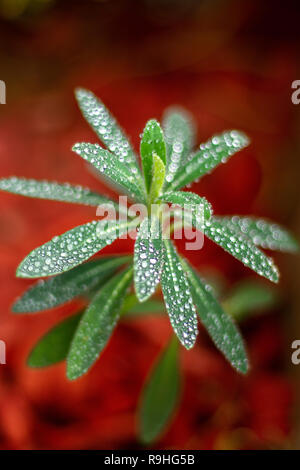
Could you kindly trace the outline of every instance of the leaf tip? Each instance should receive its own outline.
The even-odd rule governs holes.
[[[32,354],[30,353],[26,360],[26,365],[31,368],[36,368],[38,367],[35,363],[32,358]]]
[[[73,367],[71,367],[69,362],[67,361],[66,373],[66,377],[69,381],[73,381],[79,378],[81,374],[76,373],[76,372]]]

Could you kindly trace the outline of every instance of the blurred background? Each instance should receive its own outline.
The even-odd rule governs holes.
[[[300,216],[299,205],[300,107],[291,102],[291,83],[300,77],[299,2],[218,0],[64,0],[0,0],[0,77],[7,85],[7,105],[0,105],[0,177],[21,176],[82,184],[109,194],[109,190],[88,171],[85,164],[69,150],[76,141],[96,142],[96,138],[82,118],[73,96],[74,86],[84,86],[97,94],[117,117],[138,151],[139,135],[149,117],[160,119],[166,105],[179,104],[188,108],[198,124],[198,143],[225,129],[236,128],[244,131],[251,137],[252,145],[192,188],[209,199],[218,214],[253,214],[270,218],[285,225],[300,238]],[[125,449],[142,448],[136,437],[136,408],[139,395],[148,372],[170,335],[170,327],[166,317],[152,315],[122,321],[101,358],[89,374],[75,383],[66,381],[64,364],[41,370],[31,370],[25,364],[27,355],[40,336],[59,320],[77,311],[83,302],[72,302],[61,308],[35,315],[13,316],[10,312],[11,303],[31,282],[15,278],[15,268],[30,250],[72,227],[89,221],[95,216],[93,208],[31,199],[0,193],[0,338],[7,344],[7,365],[0,365],[0,449]],[[282,275],[274,298],[262,312],[245,313],[240,323],[253,367],[247,377],[241,377],[231,369],[202,330],[196,348],[181,356],[184,384],[182,400],[169,429],[152,448],[199,449],[300,449],[300,430],[299,367],[291,363],[291,342],[300,337],[299,257],[273,253]],[[219,282],[226,297],[239,282],[258,278],[215,245],[206,240],[203,250],[193,254],[193,264]],[[133,248],[125,241],[118,241],[104,251],[113,253],[126,252]]]

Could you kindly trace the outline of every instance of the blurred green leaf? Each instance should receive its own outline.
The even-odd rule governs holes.
[[[76,379],[85,374],[97,359],[109,340],[118,320],[126,294],[132,280],[132,267],[129,267],[109,280],[102,288],[92,301],[82,317],[72,341],[67,360],[67,377],[71,380]]]
[[[180,341],[186,349],[192,348],[196,340],[198,331],[197,326],[197,317],[190,290],[189,284],[184,272],[180,259],[174,246],[170,239],[164,239],[165,249],[165,260],[162,275],[161,282],[164,300],[169,316],[171,324]]]
[[[20,313],[37,312],[55,307],[69,301],[74,298],[83,294],[88,290],[92,289],[102,281],[103,282],[109,278],[115,271],[121,265],[132,260],[131,256],[109,256],[85,263],[76,267],[71,270],[52,278],[42,281],[37,281],[34,285],[29,287],[17,301],[13,304],[12,311],[15,313]]]
[[[156,313],[164,313],[165,311],[165,305],[163,302],[156,300],[149,300],[141,304],[139,303],[134,307],[133,307],[129,310],[127,315],[133,315],[139,313],[139,314],[143,313],[147,314]]]
[[[227,290],[227,285],[226,280],[223,274],[210,267],[204,267],[201,271],[201,278],[205,284],[207,284],[212,288],[212,292],[214,296],[218,299],[223,298],[224,294]]]
[[[122,310],[121,315],[127,318],[133,316],[142,314],[163,313],[165,312],[165,307],[164,303],[158,300],[154,300],[150,299],[142,303],[139,302],[135,294],[128,294],[124,301]]]
[[[170,342],[167,347],[160,355],[147,380],[142,393],[138,416],[139,418],[139,436],[142,442],[146,444],[150,444],[158,438],[168,425],[174,413],[179,399],[181,379],[179,369],[178,339],[174,337]]]
[[[141,223],[134,247],[134,281],[136,294],[140,302],[147,300],[154,292],[160,280],[163,263],[163,249],[161,229],[159,219],[153,215],[151,218],[145,218]]]
[[[121,316],[127,316],[132,309],[135,309],[136,305],[145,305],[146,302],[142,304],[140,304],[138,299],[136,295],[133,293],[128,293],[125,298],[123,304],[121,312]]]
[[[62,361],[66,358],[69,348],[82,314],[82,312],[67,318],[50,330],[40,339],[31,352],[27,361],[28,366],[35,368],[47,367]]]
[[[293,253],[299,251],[299,244],[295,238],[285,229],[279,225],[264,219],[246,216],[246,217],[235,216],[225,216],[215,218],[224,226],[226,226],[230,229],[236,230],[250,238],[254,244],[263,248],[267,249]]]
[[[204,220],[210,220],[212,213],[212,208],[210,203],[203,197],[201,197],[196,194],[192,192],[180,191],[176,191],[172,192],[167,192],[163,194],[159,197],[159,200],[176,205],[178,205],[186,209],[186,212],[190,212],[191,219],[187,218],[187,222],[194,226],[200,230],[204,231],[204,225],[203,227]]]

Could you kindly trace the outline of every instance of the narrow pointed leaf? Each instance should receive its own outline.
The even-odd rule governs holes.
[[[164,136],[161,128],[159,124],[156,120],[152,119],[153,120],[148,121],[143,132],[140,148],[144,177],[147,191],[151,190],[150,189],[152,178],[153,156],[154,153],[159,156],[163,163],[166,164],[166,149],[164,140]]]
[[[188,277],[193,298],[197,311],[202,322],[217,347],[236,370],[242,373],[247,373],[249,365],[246,352],[244,346],[243,340],[237,328],[231,318],[226,314],[221,306],[214,297],[209,286],[202,281],[198,275],[185,260],[181,260]]]
[[[226,162],[228,158],[248,145],[249,141],[245,134],[238,131],[227,131],[220,135],[215,136],[205,143],[200,145],[200,149],[183,168],[182,167],[168,188],[168,190],[172,190],[179,189],[197,180],[204,175],[210,172],[218,165]]]
[[[190,114],[183,109],[174,107],[167,110],[163,119],[163,126],[166,144],[167,156],[166,182],[165,187],[167,188],[180,170],[188,160],[193,147],[195,143],[195,124]]]
[[[180,341],[186,349],[190,349],[195,343],[198,331],[197,328],[197,317],[190,290],[189,284],[185,274],[179,257],[173,243],[169,240],[164,240],[165,248],[165,260],[161,280],[163,295],[165,303],[170,319],[171,324]]]
[[[55,237],[50,241],[32,251],[21,263],[17,270],[17,276],[31,278],[50,276],[67,271],[84,262],[103,248],[134,227],[135,222],[104,220],[98,221],[94,221],[74,228],[59,236]]]
[[[181,206],[187,210],[187,212],[190,212],[191,218],[191,224],[197,228],[203,231],[204,225],[204,220],[209,220],[212,214],[212,208],[210,203],[203,197],[201,197],[196,194],[191,192],[175,191],[173,192],[167,192],[161,195],[159,198],[161,201]]]
[[[101,282],[105,282],[115,271],[121,265],[132,259],[128,256],[114,257],[109,256],[85,263],[57,276],[37,282],[26,291],[14,304],[12,308],[12,312],[19,313],[37,312],[52,308],[65,303],[83,294],[96,286]]]
[[[50,366],[64,360],[67,356],[69,348],[77,327],[82,316],[82,312],[67,318],[58,324],[50,330],[40,339],[31,352],[27,360],[27,365],[33,368],[38,368]]]
[[[260,282],[253,280],[246,280],[238,284],[229,294],[222,304],[226,312],[238,321],[242,320],[247,317],[261,312],[274,306],[278,300],[278,294],[272,285],[266,285]]]
[[[83,204],[93,206],[97,206],[101,204],[112,204],[116,207],[118,207],[117,203],[102,195],[95,193],[88,189],[80,186],[74,186],[67,183],[60,183],[21,178],[11,177],[11,178],[0,179],[0,190],[6,191],[12,193],[29,197],[75,203]]]
[[[255,245],[267,249],[293,253],[299,251],[299,245],[295,238],[285,229],[278,224],[263,219],[252,217],[229,216],[221,217],[217,217],[218,222],[227,227],[242,233],[250,238]]]
[[[158,155],[154,153],[153,156],[153,161],[152,178],[150,190],[149,194],[151,203],[152,202],[154,202],[160,194],[164,183],[165,173],[165,166],[163,162]]]
[[[123,306],[120,314],[122,318],[135,317],[138,315],[147,315],[155,313],[155,314],[160,313],[165,313],[165,304],[159,300],[155,300],[150,299],[145,302],[140,302],[135,294],[131,294],[127,294],[123,303]]]
[[[181,375],[180,377],[178,342],[174,337],[170,342],[165,350],[161,353],[148,378],[142,393],[139,411],[139,437],[144,444],[149,444],[156,440],[167,427],[175,411],[179,398],[181,386]]]
[[[105,150],[97,144],[83,143],[78,143],[73,146],[72,150],[94,166],[97,170],[128,194],[131,198],[141,202],[145,202],[145,194],[142,182],[133,174],[129,170],[125,163],[119,161],[116,156],[107,150]]]
[[[132,268],[128,268],[114,277],[104,285],[100,292],[97,294],[83,315],[73,338],[67,359],[67,376],[71,381],[85,374],[96,360],[106,345],[114,329],[120,314],[126,293],[132,280]]]
[[[122,307],[121,316],[127,318],[133,316],[144,314],[150,314],[163,313],[165,310],[164,303],[158,300],[148,300],[142,303],[140,303],[136,295],[134,294],[127,294]]]
[[[274,282],[278,282],[279,278],[279,272],[272,259],[268,257],[254,245],[250,239],[243,234],[240,234],[230,228],[223,225],[219,222],[217,218],[212,217],[211,222],[205,226],[205,235],[219,245],[226,251],[239,260],[245,265],[260,275]]]
[[[165,312],[165,308],[164,303],[157,300],[151,300],[151,299],[141,304],[140,302],[133,307],[127,312],[126,313],[126,317],[134,316],[139,315],[163,314]]]
[[[161,229],[159,219],[154,216],[151,218],[145,218],[142,222],[135,242],[134,253],[134,281],[136,294],[140,302],[143,302],[149,298],[154,292],[160,280],[163,263],[163,247]]]
[[[125,163],[131,173],[141,180],[140,172],[133,149],[128,139],[114,118],[102,102],[91,92],[81,88],[75,89],[75,95],[82,113],[84,117],[89,124],[109,150],[116,155],[121,163]]]

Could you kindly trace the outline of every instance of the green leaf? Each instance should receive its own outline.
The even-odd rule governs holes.
[[[82,316],[82,312],[67,318],[58,324],[49,331],[40,339],[31,352],[27,360],[27,365],[33,368],[38,368],[50,366],[64,360],[67,356],[69,348],[77,327]]]
[[[114,208],[118,208],[118,204],[104,196],[100,195],[80,186],[74,186],[67,183],[60,183],[44,181],[38,181],[31,179],[12,177],[10,178],[0,179],[0,189],[4,191],[29,197],[59,201],[83,204],[91,206],[97,206],[101,204],[113,204]]]
[[[121,315],[127,318],[132,316],[141,315],[139,314],[163,313],[165,310],[165,304],[159,300],[146,300],[146,302],[140,303],[136,295],[134,294],[127,294],[123,304]]]
[[[144,129],[140,146],[140,150],[143,170],[146,188],[149,193],[152,179],[153,155],[154,153],[159,156],[163,163],[166,164],[166,150],[163,133],[159,123],[156,120],[152,119],[147,122],[147,123]]]
[[[75,95],[82,113],[84,117],[89,124],[109,150],[116,155],[121,163],[125,163],[131,173],[141,181],[141,175],[133,149],[128,139],[114,118],[102,102],[91,92],[81,88],[77,88],[75,91]]]
[[[95,297],[83,315],[73,338],[67,360],[67,376],[71,381],[85,374],[96,360],[106,345],[114,329],[120,314],[126,293],[132,280],[132,267],[125,269],[125,270],[108,281]]]
[[[24,293],[14,304],[12,308],[12,312],[19,313],[37,312],[52,308],[65,303],[83,294],[96,286],[101,282],[106,281],[115,271],[119,266],[131,260],[130,256],[113,257],[109,256],[85,263],[55,277],[42,281],[37,282],[27,290]]]
[[[164,183],[165,171],[165,166],[163,162],[160,158],[159,156],[154,153],[153,155],[153,159],[152,180],[150,189],[149,193],[150,201],[154,202],[160,194]]]
[[[125,298],[123,304],[123,306],[121,312],[121,316],[125,316],[133,309],[139,304],[139,302],[135,294],[133,293],[128,293]]]
[[[179,189],[191,183],[206,174],[212,171],[218,164],[226,162],[228,158],[248,145],[249,141],[245,134],[238,131],[227,131],[220,135],[215,136],[205,143],[200,145],[200,149],[183,168],[182,167],[168,188],[168,190],[172,190]]]
[[[145,218],[142,222],[135,242],[134,251],[134,281],[136,294],[140,302],[143,302],[149,298],[154,292],[160,280],[163,263],[163,249],[161,229],[159,219],[154,216],[151,218]]]
[[[227,359],[236,370],[242,373],[247,373],[249,365],[242,338],[237,328],[230,317],[224,312],[221,306],[214,297],[211,292],[211,288],[201,280],[197,273],[191,268],[185,260],[181,260],[188,277],[194,302],[201,321],[207,330],[218,349],[222,352]]]
[[[73,146],[72,150],[94,166],[97,170],[128,194],[131,198],[141,202],[145,202],[145,194],[142,182],[130,171],[125,162],[120,162],[115,155],[102,148],[97,144],[83,143],[77,143]]]
[[[137,315],[144,314],[163,313],[165,310],[164,303],[160,301],[156,300],[150,300],[140,303],[137,297],[134,293],[132,294],[128,293],[124,301],[121,313],[121,316],[124,316],[126,318],[130,317],[134,317]]]
[[[171,324],[180,341],[186,349],[190,349],[195,343],[198,331],[197,328],[197,317],[190,290],[189,284],[182,267],[181,261],[173,244],[169,239],[164,240],[165,248],[165,260],[161,280],[162,289],[165,303],[170,319]]]
[[[190,114],[184,109],[175,107],[171,107],[166,112],[163,119],[163,126],[166,144],[167,156],[166,183],[166,189],[168,187],[181,168],[185,165],[189,158],[192,149],[195,143],[195,124]]]
[[[242,320],[252,314],[254,314],[273,307],[276,303],[278,299],[278,295],[276,291],[272,286],[263,284],[254,280],[246,280],[238,284],[231,292],[222,304],[225,310],[238,321]]]
[[[93,221],[83,225],[74,228],[60,235],[55,237],[50,241],[32,251],[21,263],[17,270],[17,276],[20,277],[32,278],[49,276],[61,273],[67,271],[84,262],[103,248],[110,244],[120,236],[129,230],[134,228],[136,222],[106,220],[104,219],[100,221]]]
[[[146,444],[150,444],[158,438],[165,430],[175,410],[179,399],[181,384],[181,379],[179,367],[178,341],[174,337],[170,342],[167,347],[159,357],[148,378],[142,393],[139,411],[139,436],[142,442]]]
[[[126,317],[139,315],[144,314],[154,314],[161,313],[161,314],[165,312],[165,307],[163,302],[156,300],[151,300],[151,299],[143,303],[138,303],[129,310],[126,313]]]
[[[176,191],[172,192],[167,192],[163,194],[159,198],[159,200],[169,203],[178,205],[185,208],[191,215],[190,223],[199,229],[203,231],[204,227],[203,224],[204,220],[210,220],[212,213],[212,208],[210,203],[203,197],[201,197],[194,193],[191,192]]]
[[[274,282],[278,282],[279,278],[279,272],[272,259],[268,257],[254,245],[248,237],[243,234],[239,234],[230,228],[222,225],[217,218],[212,217],[211,221],[205,226],[205,235],[207,236],[220,246],[226,251],[239,260],[246,266],[253,270],[260,275]]]
[[[284,252],[291,252],[291,253],[299,251],[299,244],[289,232],[278,224],[262,219],[248,216],[244,217],[234,216],[217,217],[218,222],[227,227],[248,236],[252,241],[256,245],[266,249],[283,251]]]

